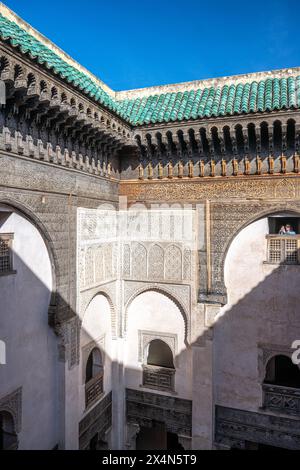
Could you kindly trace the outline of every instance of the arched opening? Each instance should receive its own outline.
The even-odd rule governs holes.
[[[264,121],[265,122],[262,122],[260,126],[261,140],[261,152],[267,156],[269,155],[269,130],[268,123]]]
[[[174,389],[175,370],[174,363],[173,354],[169,346],[163,341],[159,339],[154,339],[146,346],[145,362],[143,369],[143,386],[147,387],[169,391],[173,391]]]
[[[56,99],[58,98],[58,91],[56,87],[52,87],[51,92],[51,99],[55,100]]]
[[[282,129],[281,122],[277,120],[277,121],[274,122],[274,135],[273,139],[274,143],[274,151],[276,151],[280,156],[282,149]]]
[[[154,340],[148,345],[147,364],[148,365],[163,367],[172,368],[174,369],[173,355],[171,350],[169,346],[162,340],[157,339]]]
[[[85,382],[87,383],[94,378],[103,373],[103,369],[102,356],[100,351],[98,348],[94,348],[90,354],[88,358],[87,364],[86,367],[86,380]]]
[[[218,134],[218,129],[215,127],[214,126],[211,130],[211,134],[212,138],[214,153],[217,155],[221,155],[221,151],[220,140]]]
[[[230,133],[230,129],[228,126],[224,126],[223,130],[224,142],[226,155],[232,155],[233,151],[231,138]]]
[[[266,384],[276,385],[286,387],[296,388],[300,388],[300,371],[297,365],[293,364],[292,360],[288,356],[282,355],[276,355],[269,360],[266,367],[266,372],[264,382]]]
[[[28,92],[29,94],[34,92],[35,90],[36,84],[36,80],[35,76],[31,73],[29,73],[27,79]]]
[[[5,380],[1,388],[1,400],[7,394],[14,392],[15,376],[25,390],[31,390],[22,400],[23,406],[33,410],[38,410],[45,419],[42,434],[34,425],[36,417],[36,412],[26,413],[22,420],[24,428],[30,429],[30,433],[22,432],[20,444],[21,448],[50,448],[56,436],[56,430],[53,423],[57,418],[56,402],[58,393],[54,378],[57,372],[57,357],[56,353],[58,344],[57,336],[49,326],[49,322],[54,320],[56,300],[55,274],[57,265],[52,243],[49,234],[37,216],[27,209],[22,207],[18,202],[6,200],[0,206],[0,272],[1,278],[0,287],[1,309],[4,313],[1,326],[1,333],[6,340],[7,345],[15,345],[5,367]],[[1,446],[6,446],[7,432],[12,439],[17,430],[12,427],[12,422],[7,415],[1,414]],[[28,341],[19,341],[21,331],[24,337],[34,338],[35,348],[28,347]],[[30,365],[30,373],[24,368],[24,364]],[[37,394],[44,399],[38,401],[34,398]],[[21,431],[21,424],[15,422],[14,425]],[[43,381],[39,380],[42,373]],[[54,307],[49,310],[50,305]]]
[[[255,126],[253,123],[249,123],[251,124],[248,124],[248,130],[249,146],[249,150],[251,154],[256,155],[257,148],[256,147],[256,141]]]
[[[42,96],[47,93],[48,89],[47,91],[47,84],[43,79],[40,83],[40,92],[41,96]]]
[[[8,58],[4,56],[3,55],[0,59],[0,75],[2,78],[2,74],[8,73],[9,72],[10,64]]]
[[[23,69],[18,63],[16,66],[15,64],[14,71],[14,80],[17,80],[23,78]]]
[[[61,96],[61,104],[67,104],[67,97],[66,93],[62,93]]]
[[[287,123],[287,148],[289,152],[293,152],[295,148],[295,141],[296,133],[295,122],[293,119],[289,119]]]
[[[103,392],[103,365],[102,356],[101,352],[99,348],[94,348],[90,353],[88,357],[86,365],[85,382],[85,402],[86,408],[90,406],[94,403],[99,399]]]
[[[18,440],[17,435],[15,431],[15,427],[14,420],[11,414],[5,411],[0,411],[0,450],[16,450],[18,446]]]
[[[243,155],[244,151],[244,139],[243,135],[242,126],[239,124],[235,126],[236,141],[238,154],[241,155]]]

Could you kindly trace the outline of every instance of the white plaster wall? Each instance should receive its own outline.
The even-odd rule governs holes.
[[[104,390],[105,394],[109,393],[112,387],[111,380],[111,371],[113,356],[113,346],[111,330],[111,312],[110,305],[106,297],[102,294],[98,294],[93,299],[85,311],[82,324],[80,345],[81,349],[81,357],[79,370],[80,398],[79,406],[80,406],[79,414],[81,419],[85,409],[85,382],[84,384],[86,365],[83,361],[82,354],[82,348],[92,342],[96,342],[102,354],[102,358],[104,366]]]
[[[127,388],[140,389],[154,393],[164,393],[152,389],[142,388],[142,365],[138,360],[138,349],[139,345],[138,330],[162,333],[167,333],[176,334],[178,347],[177,354],[175,360],[176,369],[175,382],[175,390],[179,397],[189,399],[191,399],[192,378],[191,365],[191,350],[188,351],[184,342],[184,335],[185,327],[183,317],[178,307],[166,296],[160,293],[153,291],[149,291],[139,295],[130,305],[128,309],[128,317],[126,343],[125,368],[125,383]]]
[[[217,404],[231,407],[257,411],[261,405],[262,398],[260,378],[258,372],[258,344],[261,343],[290,346],[295,339],[300,339],[299,291],[300,271],[300,266],[283,266],[263,264],[266,259],[267,242],[265,237],[268,232],[268,219],[264,218],[250,225],[240,232],[234,240],[228,252],[225,264],[225,281],[228,291],[228,304],[222,308],[217,320],[214,331],[214,359],[215,399]]]
[[[56,338],[48,323],[48,309],[52,287],[52,279],[50,259],[44,242],[38,230],[29,221],[14,212],[0,227],[0,233],[14,233],[13,250],[13,264],[18,274],[0,277],[0,338],[6,342],[7,352],[7,365],[0,367],[0,397],[4,397],[21,386],[23,391],[22,416],[22,431],[19,435],[19,449],[51,449],[58,443],[58,433],[56,427],[58,410],[57,405],[57,380],[56,369],[58,348]]]

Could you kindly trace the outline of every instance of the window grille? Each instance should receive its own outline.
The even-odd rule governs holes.
[[[13,235],[11,234],[0,234],[0,274],[2,274],[9,273],[13,271],[12,260],[12,245]]]
[[[276,264],[300,264],[300,235],[287,236],[285,235],[281,236],[273,235],[267,235],[268,245],[268,251],[267,258],[269,263]]]

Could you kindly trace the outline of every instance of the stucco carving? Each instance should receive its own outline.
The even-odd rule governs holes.
[[[234,447],[240,447],[244,445],[245,441],[263,444],[276,447],[296,450],[300,450],[300,425],[298,420],[271,415],[217,406],[216,409],[216,442]]]
[[[171,245],[166,248],[165,253],[165,278],[169,280],[182,280],[182,253],[179,247],[175,245]],[[189,269],[187,265],[189,261],[188,257],[185,257],[185,270],[183,275],[184,279],[188,279],[191,277],[185,277],[188,273]]]
[[[126,279],[145,280],[160,280],[168,282],[186,280],[191,281],[192,257],[192,253],[190,249],[185,247],[185,243],[175,244],[161,243],[158,245],[157,243],[153,244],[147,240],[142,243],[135,242],[130,245],[126,243],[123,248],[123,275]]]
[[[13,418],[16,432],[20,433],[22,429],[22,387],[9,394],[1,398],[0,399],[0,412],[5,411],[11,414]]]
[[[150,201],[166,202],[167,201],[177,201],[183,203],[189,201],[228,199],[238,198],[239,200],[249,198],[255,199],[260,198],[266,199],[270,198],[275,199],[293,199],[299,197],[300,191],[300,179],[296,176],[284,177],[280,176],[276,176],[276,184],[274,184],[274,177],[267,177],[261,178],[253,176],[249,178],[238,178],[214,181],[210,179],[200,179],[197,181],[193,180],[171,181],[167,180],[150,183],[136,182],[126,182],[124,181],[120,183],[120,195],[127,196],[129,200],[139,201],[143,202]]]
[[[164,395],[160,395],[155,393],[143,392],[136,390],[126,389],[126,408],[127,424],[136,424],[140,426],[151,427],[153,419],[154,420],[165,423],[167,430],[181,436],[190,437],[192,432],[192,402],[188,400],[168,396]]]
[[[80,288],[83,289],[89,288],[112,279],[116,276],[116,253],[117,247],[111,243],[103,243],[100,245],[96,244],[84,246],[86,247],[78,250],[79,261],[78,259],[78,271]]]
[[[164,250],[158,244],[152,245],[149,250],[148,267],[148,275],[150,280],[163,279],[164,279]]]
[[[87,413],[79,423],[79,450],[87,449],[90,441],[95,435],[97,432],[100,437],[105,436],[108,431],[111,427],[112,423],[112,391],[103,398],[99,404],[98,404]]]
[[[147,358],[145,356],[146,347],[152,340],[159,339],[165,342],[170,348],[172,352],[174,360],[175,360],[177,353],[177,335],[173,334],[158,332],[146,331],[138,330],[139,340],[139,346],[138,359],[140,363],[145,363]]]
[[[132,277],[136,279],[146,279],[147,277],[147,251],[145,247],[140,243],[134,243],[132,249]]]
[[[79,360],[80,356],[79,352],[80,342],[80,332],[82,321],[76,316],[76,317],[59,325],[56,325],[56,331],[59,337],[59,360],[63,362],[67,361],[70,369],[79,364]]]

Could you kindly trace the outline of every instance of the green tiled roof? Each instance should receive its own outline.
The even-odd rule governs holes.
[[[119,103],[118,112],[124,119],[128,120],[134,125],[150,124],[184,120],[224,116],[238,114],[296,108],[300,106],[300,77],[291,77],[285,78],[274,78],[242,84],[236,84],[213,87],[189,91],[168,93],[139,98],[125,100]]]
[[[111,110],[116,111],[117,103],[91,78],[65,61],[57,54],[51,50],[41,42],[21,28],[16,23],[9,20],[0,13],[0,35],[3,40],[9,39],[12,45],[19,48],[23,54],[29,53],[30,57],[37,60],[41,64],[45,65],[48,69],[52,69],[55,73],[59,75],[68,82],[78,87],[83,91],[87,93],[94,99]]]
[[[259,81],[219,86],[214,86],[196,90],[164,93],[149,96],[117,101],[111,96],[94,80],[83,72],[66,62],[62,58],[33,36],[12,21],[0,14],[0,35],[3,40],[9,40],[13,46],[18,47],[23,53],[27,53],[41,64],[52,70],[68,82],[78,87],[92,98],[133,125],[151,124],[204,118],[225,116],[244,113],[259,112],[296,108],[300,106],[300,76],[291,76],[284,78],[269,78]]]

